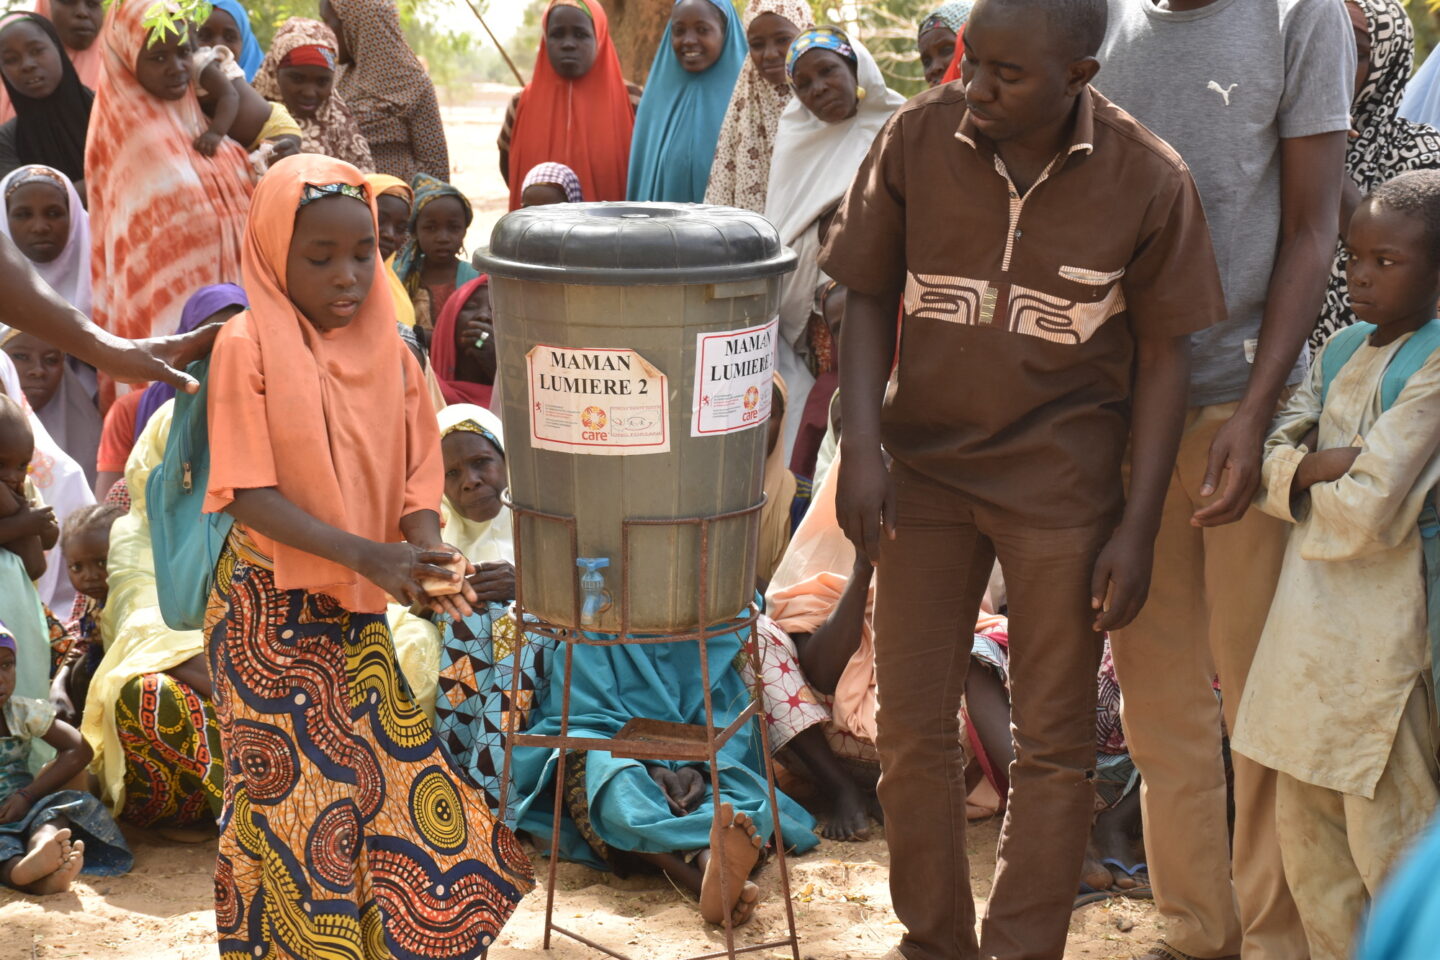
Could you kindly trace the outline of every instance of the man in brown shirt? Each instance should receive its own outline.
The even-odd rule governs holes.
[[[1089,87],[1106,23],[1106,0],[978,0],[965,31],[962,81],[921,94],[891,118],[851,188],[821,261],[827,273],[850,288],[841,367],[843,423],[837,513],[850,538],[877,563],[878,738],[895,910],[908,931],[898,951],[907,960],[1061,958],[1093,810],[1095,682],[1104,632],[1130,622],[1146,600],[1155,533],[1187,403],[1189,334],[1225,317],[1223,295],[1197,190],[1176,152]],[[978,946],[964,841],[965,780],[958,716],[975,616],[993,562],[998,556],[1009,592],[1012,713],[1016,750],[997,872]],[[1127,440],[1133,450],[1129,501],[1120,477]],[[903,307],[897,366],[895,315]],[[887,474],[881,445],[895,460]]]

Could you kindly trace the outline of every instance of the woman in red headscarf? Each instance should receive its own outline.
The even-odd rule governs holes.
[[[608,20],[599,0],[551,0],[542,19],[541,45],[531,82],[512,100],[499,140],[501,171],[511,189],[510,210],[520,208],[524,174],[540,163],[555,162],[569,166],[579,177],[586,200],[612,201],[625,199],[634,116],[642,91],[623,78],[618,57],[609,34]]]

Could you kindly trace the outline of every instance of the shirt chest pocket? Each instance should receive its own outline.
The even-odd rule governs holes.
[[[1105,299],[1124,276],[1126,272],[1125,267],[1111,270],[1077,266],[1061,265],[1058,270],[1058,277],[1065,282],[1066,292],[1073,294],[1076,302],[1097,302]]]

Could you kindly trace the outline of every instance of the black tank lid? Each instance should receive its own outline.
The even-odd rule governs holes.
[[[495,225],[489,249],[474,254],[474,267],[495,277],[547,282],[598,285],[656,285],[730,282],[783,275],[794,268],[796,254],[783,246],[774,226],[761,215],[731,207],[669,203],[582,203],[538,206],[512,211]]]

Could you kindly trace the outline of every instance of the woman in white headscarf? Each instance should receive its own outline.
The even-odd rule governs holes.
[[[765,215],[778,229],[782,241],[799,255],[796,270],[785,279],[780,310],[781,343],[777,365],[790,389],[789,408],[802,411],[815,378],[807,363],[809,351],[805,336],[816,288],[826,278],[817,263],[822,241],[822,223],[835,210],[884,124],[905,100],[902,95],[888,89],[876,62],[864,46],[837,29],[822,26],[802,32],[791,45],[787,60],[787,72],[796,95],[781,114],[772,160]],[[798,416],[787,418],[784,441],[788,463],[802,417]]]
[[[14,241],[32,263],[35,270],[55,292],[87,317],[91,311],[91,240],[89,216],[73,183],[65,174],[51,167],[40,165],[22,165],[0,180],[0,196],[5,200],[7,216],[0,218],[0,233]],[[18,195],[23,198],[22,188],[46,187],[58,197],[63,197],[68,211],[68,233],[59,253],[45,260],[37,260],[24,236],[17,236],[12,226],[10,214],[11,200]]]
[[[91,310],[91,242],[89,216],[71,180],[55,168],[31,164],[17,168],[0,181],[0,195],[5,205],[5,216],[0,219],[0,232],[11,239],[53,290],[87,317]],[[96,378],[94,370],[36,337],[0,325],[0,344],[21,371],[22,381],[45,392],[44,400],[31,397],[31,405],[52,439],[84,468],[87,478],[93,482],[102,421],[96,405]]]

